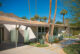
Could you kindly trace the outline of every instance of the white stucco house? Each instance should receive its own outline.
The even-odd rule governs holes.
[[[45,22],[41,22],[28,20],[25,20],[18,17],[8,16],[1,15],[0,18],[0,43],[5,42],[11,42],[11,30],[19,29],[18,30],[18,42],[22,42],[20,43],[24,42],[25,36],[24,34],[25,30],[27,31],[29,36],[29,40],[37,39],[38,38],[42,35],[44,34],[45,35],[49,26],[49,24]],[[56,33],[55,31],[55,35],[57,32],[58,36],[61,32],[61,31],[66,30],[66,26],[65,26],[62,24],[55,24],[55,28],[57,28]],[[14,36],[14,35],[13,34],[13,36]]]

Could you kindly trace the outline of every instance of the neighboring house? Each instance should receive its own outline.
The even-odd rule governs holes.
[[[26,35],[28,35],[23,33],[25,33],[25,31],[28,33],[29,37],[30,38],[28,39],[33,41],[33,39],[37,39],[37,38],[41,37],[41,36],[46,34],[47,30],[50,25],[48,23],[35,21],[27,20],[22,19],[18,17],[14,17],[10,16],[11,17],[7,16],[0,16],[0,43],[5,42],[11,42],[11,37],[13,36],[14,38],[15,35],[11,35],[11,31],[14,30],[18,29],[18,42],[24,42],[25,36]],[[62,25],[64,24],[55,24],[55,29],[56,27],[55,31],[57,31],[53,33],[56,35],[59,35],[62,31],[66,30],[66,28],[67,26]],[[15,32],[14,31],[14,33],[15,33]]]

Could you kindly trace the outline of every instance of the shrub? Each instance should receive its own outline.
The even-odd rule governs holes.
[[[42,44],[34,43],[30,43],[31,46],[40,47],[48,47],[48,45],[46,44]]]
[[[68,54],[80,54],[80,44],[74,44],[64,47],[64,51]]]
[[[44,39],[39,39],[39,43],[42,44],[44,44]]]
[[[53,36],[49,36],[48,41],[49,43],[53,43],[54,39],[53,41]]]
[[[36,47],[48,47],[48,45],[46,44],[37,44]]]
[[[30,43],[31,46],[35,46],[37,44],[35,43]]]
[[[59,40],[63,40],[63,36],[61,36],[60,35]]]
[[[54,43],[58,43],[59,42],[59,38],[55,38]]]

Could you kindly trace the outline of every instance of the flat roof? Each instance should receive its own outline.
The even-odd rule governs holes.
[[[17,24],[29,26],[41,26],[48,27],[50,25],[48,23],[44,22],[35,21],[27,20],[22,19],[18,17],[19,18],[5,16],[0,16],[0,24]]]

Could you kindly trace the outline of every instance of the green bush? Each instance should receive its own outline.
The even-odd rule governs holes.
[[[42,44],[44,44],[44,39],[39,39],[39,43]]]
[[[59,39],[60,41],[63,40],[63,36],[60,36]]]
[[[64,47],[64,51],[68,54],[80,54],[80,44],[74,44]]]
[[[36,47],[48,47],[48,45],[46,44],[37,44]]]
[[[31,46],[40,47],[48,47],[48,45],[47,44],[43,44],[35,43],[30,43]]]
[[[53,41],[53,36],[49,36],[48,41],[49,43],[53,43],[54,39]]]
[[[59,38],[56,36],[49,36],[49,40],[48,38],[49,43],[58,43],[59,42]],[[62,38],[62,37],[61,36],[61,38]]]
[[[76,39],[78,37],[74,36],[64,36],[64,38],[69,38]]]
[[[36,46],[36,43],[30,43],[31,46]]]

